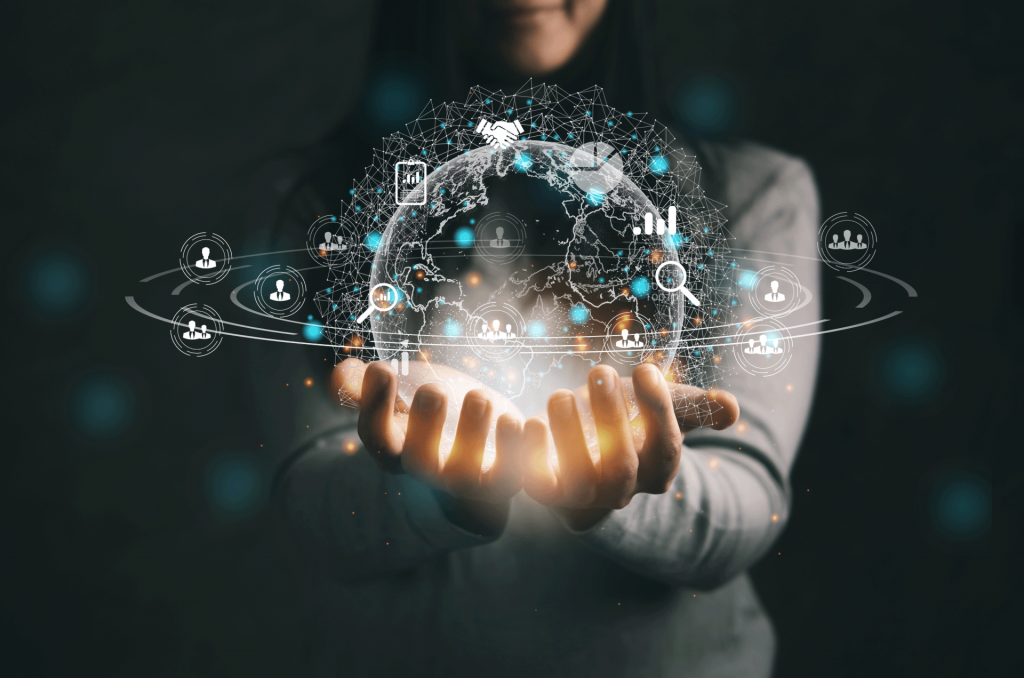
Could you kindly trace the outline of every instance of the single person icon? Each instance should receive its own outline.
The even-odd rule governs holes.
[[[851,249],[855,249],[855,245],[850,241],[851,235],[851,230],[844,230],[843,232],[844,242],[840,244],[840,249],[848,250]]]
[[[201,251],[202,255],[202,259],[198,260],[195,265],[197,268],[204,269],[211,269],[216,267],[216,262],[210,258],[210,247],[203,247]]]
[[[273,301],[281,302],[288,301],[292,298],[289,293],[285,292],[283,288],[285,283],[283,279],[278,279],[276,282],[277,291],[270,294],[269,298]]]
[[[489,244],[491,248],[501,249],[510,247],[510,241],[503,239],[504,228],[500,226],[495,228],[496,238],[491,240]]]
[[[755,340],[751,338],[748,341],[748,347],[744,349],[744,353],[751,354],[761,354],[760,347],[755,345]]]
[[[838,242],[838,238],[839,238],[838,234],[832,234],[832,242],[828,244],[828,249],[841,249],[841,248]]]
[[[763,354],[770,358],[772,354],[771,348],[767,346],[768,339],[766,334],[761,334],[758,339],[760,346],[758,346],[758,353]]]
[[[188,331],[182,334],[184,339],[189,340],[197,340],[202,338],[201,333],[196,331],[196,323],[193,319],[188,322]]]
[[[857,249],[867,249],[867,244],[863,242],[863,234],[857,234],[857,243],[853,246]]]
[[[772,345],[771,352],[774,354],[783,354],[783,349],[779,347],[779,339],[775,337],[772,341]]]
[[[203,325],[201,325],[199,334],[198,339],[210,339],[211,335],[207,331],[207,327],[204,323]]]
[[[765,301],[776,303],[783,302],[786,300],[785,294],[778,292],[779,286],[779,282],[775,280],[771,280],[771,292],[764,296]]]

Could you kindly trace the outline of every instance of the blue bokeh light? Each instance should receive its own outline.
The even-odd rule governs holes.
[[[324,334],[324,328],[322,324],[315,322],[309,322],[303,326],[303,335],[306,340],[310,342],[319,342]]]
[[[545,337],[547,332],[545,324],[537,319],[528,324],[528,334],[533,337]]]
[[[755,272],[747,270],[741,271],[737,279],[737,283],[741,288],[751,290],[757,285],[757,276]]]
[[[979,474],[969,471],[957,471],[947,473],[939,478],[932,487],[929,496],[929,515],[933,528],[942,535],[954,541],[967,541],[981,537],[988,533],[991,527],[992,501],[990,482]]]
[[[517,172],[523,173],[528,171],[534,163],[530,154],[526,152],[520,151],[515,155],[514,167]]]
[[[646,297],[650,292],[651,287],[650,282],[646,277],[638,277],[631,282],[630,287],[631,292],[635,297],[642,298]]]
[[[136,412],[136,396],[131,387],[120,378],[110,374],[100,374],[85,378],[74,387],[71,397],[71,416],[78,430],[90,438],[102,441],[110,441],[122,435],[129,429]]]
[[[570,321],[576,324],[583,324],[589,319],[590,315],[589,309],[581,303],[577,303],[572,306],[569,312],[569,317]]]
[[[370,84],[367,101],[370,107],[371,119],[379,124],[380,128],[386,128],[401,124],[416,117],[424,102],[421,82],[412,74],[396,70],[384,73],[370,79]]]
[[[597,187],[591,187],[586,194],[586,201],[593,206],[600,206],[604,201],[606,196],[604,191]]]
[[[918,404],[930,401],[939,394],[945,378],[945,363],[942,353],[931,341],[923,337],[906,337],[887,346],[880,362],[881,380],[887,394],[896,400],[905,403]]]
[[[370,231],[365,237],[363,243],[371,252],[376,252],[382,241],[382,235],[376,231]]]
[[[686,80],[679,89],[673,106],[675,114],[683,125],[700,134],[711,136],[727,135],[733,130],[738,114],[737,98],[732,86],[722,78],[709,74],[702,74]]]
[[[66,315],[81,307],[88,294],[89,288],[89,277],[84,263],[78,255],[66,251],[48,252],[33,259],[28,268],[27,275],[27,299],[36,310],[49,317]]]
[[[456,245],[463,248],[468,248],[473,246],[475,239],[475,234],[472,228],[466,227],[460,227],[455,231],[454,238]]]
[[[266,496],[266,479],[259,466],[255,461],[246,455],[229,453],[215,457],[208,463],[204,475],[204,493],[211,511],[223,518],[235,519],[244,518],[255,514],[264,503]]]
[[[651,172],[657,176],[663,176],[669,169],[669,161],[664,155],[654,155],[649,162],[649,168]]]

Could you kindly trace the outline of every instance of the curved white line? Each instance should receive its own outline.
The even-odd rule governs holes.
[[[863,285],[851,279],[841,276],[835,276],[839,279],[850,283],[859,289],[863,293],[862,301],[854,308],[862,308],[868,305],[872,298],[870,290]]]

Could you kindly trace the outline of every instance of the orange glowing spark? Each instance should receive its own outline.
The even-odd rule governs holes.
[[[304,380],[304,384],[307,388],[312,386],[314,382],[312,378],[307,378]]]
[[[354,454],[357,451],[358,447],[357,443],[353,440],[346,440],[343,445],[344,452],[350,455]]]

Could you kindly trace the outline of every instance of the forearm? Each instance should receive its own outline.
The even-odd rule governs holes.
[[[278,484],[275,499],[290,536],[306,552],[317,558],[331,571],[341,576],[363,576],[404,569],[451,550],[486,543],[496,537],[496,533],[473,533],[456,525],[446,514],[453,514],[453,506],[442,507],[432,491],[409,476],[388,474],[379,470],[363,449],[351,456],[343,452],[338,440],[326,440],[320,445],[315,444],[290,462]]]

